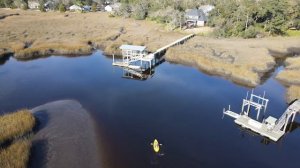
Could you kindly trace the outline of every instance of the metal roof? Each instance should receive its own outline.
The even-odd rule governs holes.
[[[141,46],[129,45],[123,45],[119,47],[121,48],[119,49],[124,50],[132,50],[139,51],[143,51],[147,48],[145,46]]]
[[[198,20],[203,21],[207,21],[207,18],[204,12],[200,9],[188,9],[186,12],[186,17],[198,17]]]

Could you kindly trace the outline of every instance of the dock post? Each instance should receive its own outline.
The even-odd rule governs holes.
[[[115,62],[114,59],[114,53],[113,56],[113,64]]]
[[[296,115],[296,113],[294,113],[292,118],[292,122],[294,122]]]

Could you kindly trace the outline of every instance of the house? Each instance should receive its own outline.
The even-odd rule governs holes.
[[[31,9],[38,9],[39,7],[39,3],[35,1],[28,1],[28,8]]]
[[[72,11],[82,11],[82,8],[80,6],[76,5],[73,5],[69,7],[69,10]]]
[[[200,9],[188,9],[186,12],[185,16],[186,18],[186,25],[189,27],[195,27],[199,26],[201,27],[205,26],[205,25],[207,21],[207,17],[204,12]]]

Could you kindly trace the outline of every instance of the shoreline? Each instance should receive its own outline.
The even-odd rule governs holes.
[[[0,14],[3,13],[8,16],[0,20],[0,58],[4,59],[7,55],[11,55],[18,60],[27,60],[54,55],[88,55],[98,49],[102,50],[106,56],[120,55],[119,46],[123,44],[142,45],[147,46],[148,51],[152,52],[164,45],[184,36],[184,32],[166,31],[163,26],[149,21],[140,21],[116,17],[109,17],[107,13],[102,12],[90,13],[68,13],[51,12],[43,13],[36,11],[8,10],[0,9]],[[300,37],[271,37],[259,39],[245,39],[239,38],[219,39],[201,36],[197,36],[184,44],[169,49],[165,57],[167,61],[171,62],[195,67],[206,73],[223,77],[232,81],[238,84],[253,88],[264,82],[266,76],[269,76],[278,65],[276,59],[283,59],[283,62],[300,54]],[[279,73],[275,78],[284,84],[288,88],[293,85],[300,86],[299,81],[295,85],[293,79],[289,78],[292,70],[294,74],[300,73],[297,63],[297,68],[289,69],[287,65],[283,73]],[[290,60],[288,64],[294,64]]]

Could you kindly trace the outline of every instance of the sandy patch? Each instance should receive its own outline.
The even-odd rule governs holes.
[[[88,113],[81,105],[79,102],[72,100],[62,100],[45,104],[32,109],[32,111],[38,120],[38,125],[36,134],[34,135],[32,149],[32,155],[29,167],[36,168],[44,167],[49,168],[57,167],[62,168],[80,168],[84,167],[88,168],[95,167],[100,167],[99,156],[95,132],[93,126],[93,122]]]

